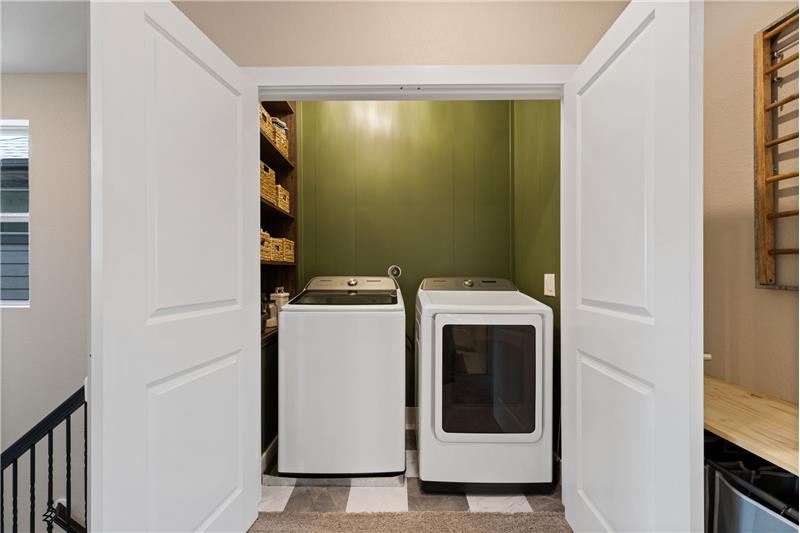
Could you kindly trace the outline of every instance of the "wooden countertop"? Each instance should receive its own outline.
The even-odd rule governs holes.
[[[757,393],[749,389],[705,375],[704,425],[707,430],[793,473],[798,476],[798,405]]]

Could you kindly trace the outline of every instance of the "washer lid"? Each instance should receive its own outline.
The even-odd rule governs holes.
[[[397,284],[389,277],[360,277],[334,276],[332,277],[316,277],[311,280],[303,291],[290,302],[290,304],[301,305],[336,306],[361,305],[395,305],[398,301],[397,297],[398,291]]]
[[[508,280],[500,278],[474,277],[445,277],[441,278],[427,278],[423,280],[421,288],[428,291],[442,290],[447,291],[518,291],[517,287]]]
[[[335,306],[360,305],[392,305],[397,303],[397,298],[396,291],[353,291],[349,292],[339,291],[312,291],[304,290],[289,303],[296,305],[312,305]]]

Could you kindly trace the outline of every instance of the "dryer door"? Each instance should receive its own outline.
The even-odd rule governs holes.
[[[435,316],[434,361],[434,419],[436,436],[439,440],[453,442],[535,442],[541,438],[543,422],[543,323],[540,315],[488,314],[440,314]]]

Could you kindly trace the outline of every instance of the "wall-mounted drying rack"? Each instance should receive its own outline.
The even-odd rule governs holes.
[[[758,287],[797,289],[797,286],[779,282],[777,271],[777,257],[799,253],[796,241],[793,247],[783,242],[779,248],[776,230],[777,220],[798,216],[798,209],[780,209],[777,193],[780,182],[798,177],[796,151],[793,158],[780,157],[779,149],[798,138],[798,131],[782,131],[781,123],[786,123],[782,114],[786,105],[798,100],[796,85],[798,57],[798,9],[794,9],[754,35],[754,113],[755,183],[756,281]],[[795,91],[787,95],[783,81],[794,78]],[[794,168],[787,168],[793,159]],[[796,113],[796,104],[791,111]]]

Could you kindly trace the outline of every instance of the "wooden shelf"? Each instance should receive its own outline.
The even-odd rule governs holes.
[[[705,375],[704,386],[704,425],[707,430],[797,475],[798,471],[798,405],[759,394],[751,390]]]
[[[278,332],[278,326],[274,327],[269,327],[265,328],[262,332],[261,339],[262,345],[272,338],[277,336]]]
[[[286,156],[278,150],[272,139],[260,132],[260,160],[275,171],[276,183],[281,185],[290,195],[290,208],[287,212],[278,207],[277,203],[260,197],[260,220],[261,228],[272,236],[285,238],[294,242],[295,261],[261,261],[260,276],[261,293],[272,293],[276,287],[282,287],[293,296],[298,292],[300,280],[299,275],[298,262],[300,250],[297,207],[299,203],[298,171],[295,166],[298,149],[298,138],[297,133],[298,125],[295,102],[279,101],[262,101],[261,104],[270,116],[280,118],[288,126],[287,137],[289,149]]]
[[[283,116],[296,113],[291,102],[285,101],[263,101],[262,104],[268,113],[272,116]]]
[[[283,210],[276,205],[261,197],[261,204],[264,209],[263,212],[266,216],[277,217],[284,217],[293,220],[295,219],[295,216],[289,212]]]
[[[281,266],[290,267],[295,265],[295,262],[273,261],[263,261],[262,259],[261,264],[264,266]]]
[[[293,170],[295,167],[291,161],[278,150],[273,141],[261,132],[261,144],[260,153],[262,161],[275,170]]]

